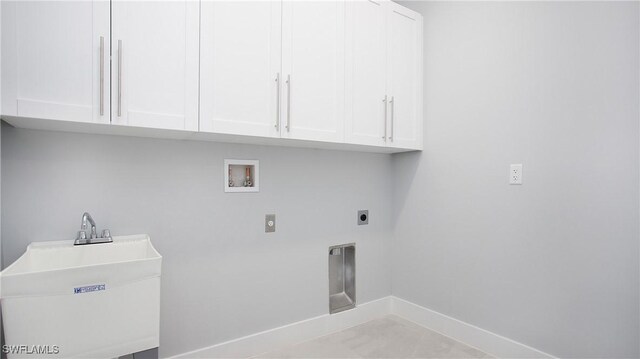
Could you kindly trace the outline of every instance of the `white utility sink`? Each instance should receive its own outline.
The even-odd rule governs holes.
[[[149,349],[159,347],[159,311],[161,264],[162,258],[152,245],[148,235],[118,236],[109,243],[74,246],[74,241],[38,242],[31,243],[24,254],[15,262],[0,273],[0,293],[6,345],[27,346],[19,353],[9,354],[9,358],[33,357],[72,357],[111,358]],[[40,355],[34,354],[34,350],[41,350]]]

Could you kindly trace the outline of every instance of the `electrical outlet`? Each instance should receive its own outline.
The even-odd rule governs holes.
[[[511,164],[510,167],[509,177],[509,181],[510,185],[520,185],[522,184],[523,166],[522,164]]]
[[[275,232],[276,226],[276,221],[275,214],[267,214],[265,217],[265,231],[266,233]]]
[[[368,219],[369,213],[368,215],[368,210],[359,210],[358,213],[358,225],[367,225],[368,223],[369,217]]]

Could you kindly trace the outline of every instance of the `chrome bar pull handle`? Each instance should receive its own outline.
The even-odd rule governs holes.
[[[277,101],[276,106],[276,116],[275,129],[279,131],[280,115],[280,73],[278,72],[275,80],[276,84],[276,89],[277,93],[276,95]]]
[[[394,129],[394,98],[392,95],[390,102],[391,110],[390,108],[391,114],[391,128],[390,130],[391,134],[389,137],[389,141],[390,139],[393,143]]]
[[[100,36],[100,49],[99,53],[100,59],[100,75],[99,73],[100,78],[100,82],[99,97],[100,95],[99,112],[100,116],[104,116],[104,36]]]
[[[290,74],[289,74],[286,81],[287,87],[287,120],[286,129],[288,133],[290,130],[291,108],[291,87]]]
[[[119,118],[121,116],[122,104],[122,40],[118,40],[118,93],[117,97],[118,107],[117,114]]]
[[[382,137],[385,141],[386,143],[387,135],[387,109],[388,105],[387,100],[387,96],[386,94],[384,98],[382,101],[384,104],[384,134]]]

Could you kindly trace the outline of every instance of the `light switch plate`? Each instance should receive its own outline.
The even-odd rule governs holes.
[[[509,177],[509,181],[510,185],[521,185],[522,183],[522,173],[523,175],[522,169],[523,165],[521,164],[511,164],[510,167]]]
[[[276,219],[275,214],[267,214],[265,217],[265,232],[268,233],[275,232],[276,226]]]

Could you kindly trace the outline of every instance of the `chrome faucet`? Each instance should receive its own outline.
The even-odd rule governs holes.
[[[96,227],[96,226],[95,222],[91,216],[88,212],[85,212],[82,217],[82,219],[81,230],[86,232],[87,226],[87,220],[91,225],[91,239],[97,238]]]
[[[81,229],[78,233],[77,237],[73,245],[82,245],[91,244],[108,243],[112,242],[112,238],[108,229],[103,230],[100,236],[98,236],[95,222],[89,213],[85,212],[82,217]],[[90,234],[90,238],[87,238],[87,228],[89,223],[91,225]]]

